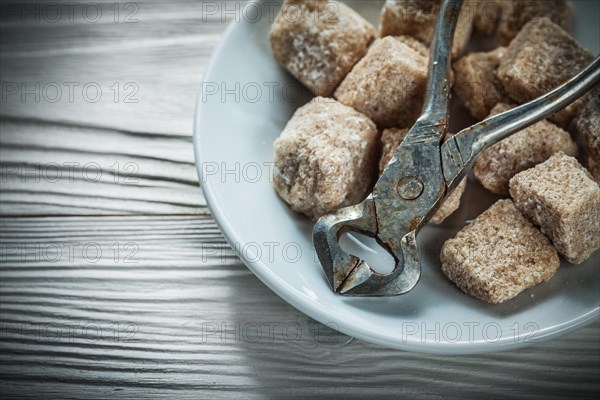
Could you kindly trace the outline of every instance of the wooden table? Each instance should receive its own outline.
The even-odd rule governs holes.
[[[111,0],[69,4],[36,2],[2,3],[1,52],[2,97],[0,131],[2,171],[1,212],[1,392],[11,397],[84,398],[162,397],[167,398],[292,398],[314,395],[343,398],[481,396],[491,392],[503,397],[536,398],[595,395],[600,391],[600,330],[598,322],[557,339],[516,351],[465,357],[436,356],[387,350],[347,337],[313,321],[274,295],[233,255],[207,209],[195,174],[191,137],[194,107],[204,69],[231,16],[224,19],[210,7],[234,7],[233,3],[191,1],[116,3]]]

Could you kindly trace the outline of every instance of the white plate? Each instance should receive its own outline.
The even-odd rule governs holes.
[[[514,348],[554,337],[593,321],[599,316],[600,256],[598,252],[583,265],[573,266],[563,263],[557,274],[548,282],[526,291],[511,301],[498,305],[490,305],[465,295],[443,276],[440,270],[439,251],[444,240],[454,235],[468,220],[476,217],[496,199],[471,180],[460,209],[441,227],[427,226],[420,232],[419,240],[423,263],[421,280],[415,288],[405,295],[389,298],[346,298],[331,292],[314,253],[311,238],[312,223],[289,210],[286,204],[278,198],[271,184],[272,144],[294,111],[312,97],[304,90],[298,92],[299,84],[273,61],[267,38],[274,11],[270,1],[244,2],[237,20],[229,27],[206,72],[197,110],[194,139],[198,171],[207,202],[224,235],[246,265],[269,287],[286,301],[316,320],[357,338],[392,348],[439,353],[476,353]],[[576,1],[574,31],[580,42],[598,54],[600,5],[597,1]],[[351,6],[376,24],[382,1],[352,1]]]

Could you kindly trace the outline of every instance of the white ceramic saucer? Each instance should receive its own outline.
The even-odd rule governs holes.
[[[393,348],[438,353],[479,353],[519,347],[551,338],[582,326],[598,318],[600,299],[600,254],[596,254],[583,265],[573,266],[564,262],[555,277],[503,304],[490,305],[465,295],[443,276],[440,270],[439,251],[444,241],[455,234],[467,221],[476,217],[496,199],[488,194],[475,182],[470,183],[459,210],[440,227],[428,226],[418,234],[423,264],[421,281],[410,293],[394,298],[346,298],[331,292],[314,253],[311,239],[312,223],[303,217],[290,211],[273,190],[271,179],[274,141],[294,111],[312,97],[273,60],[267,38],[268,31],[274,15],[273,1],[242,2],[241,14],[229,28],[204,75],[204,81],[198,103],[194,139],[198,171],[207,202],[224,235],[243,261],[267,286],[296,308],[319,321],[359,339]],[[600,4],[595,1],[575,1],[574,33],[581,43],[596,53],[600,50],[599,37]],[[382,1],[351,1],[349,5],[376,24]]]

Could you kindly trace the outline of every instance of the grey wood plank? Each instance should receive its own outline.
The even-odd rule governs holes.
[[[71,215],[166,214],[207,214],[205,201],[199,186],[195,168],[191,138],[136,134],[107,129],[87,128],[60,124],[36,123],[6,118],[0,122],[0,179],[2,187],[0,194],[0,214],[5,215]]]
[[[0,219],[0,393],[13,398],[294,398],[314,396],[329,398],[482,397],[490,393],[509,398],[592,398],[600,392],[600,326],[596,323],[565,336],[518,351],[467,357],[447,357],[392,351],[356,341],[304,316],[269,291],[238,261],[211,218],[196,215],[180,216],[89,217],[98,214],[203,214],[207,212],[194,170],[191,142],[193,107],[207,60],[230,19],[206,11],[215,4],[218,11],[239,2],[153,1],[118,3],[139,5],[134,24],[114,20],[114,0],[85,1],[76,4],[99,6],[106,17],[92,23],[76,11],[74,21],[21,21],[15,17],[0,24],[0,79],[3,84],[49,85],[55,82],[65,90],[65,82],[100,85],[104,94],[97,103],[85,100],[79,91],[70,103],[66,90],[58,102],[21,97],[20,93],[2,101],[0,128],[1,177],[0,214],[28,217]],[[93,162],[99,165],[103,177],[85,180],[80,167]],[[136,164],[135,183],[127,179],[127,163]],[[53,162],[66,179],[52,180]],[[73,181],[68,179],[72,163],[79,164]],[[137,88],[132,104],[124,99]],[[116,103],[111,86],[120,88]],[[35,170],[40,164],[46,170],[44,176]]]
[[[317,395],[324,398],[481,397],[491,394],[507,398],[593,398],[600,391],[600,325],[596,323],[554,340],[515,351],[462,357],[440,356],[388,350],[352,339],[301,314],[272,293],[239,262],[210,217],[198,216],[80,217],[6,218],[0,219],[0,320],[0,389],[12,397],[84,398],[296,398]],[[78,241],[71,259],[65,251],[57,258],[47,247],[61,242],[63,247]],[[98,260],[77,250],[87,245],[102,249]],[[132,242],[136,251],[127,261],[123,246]],[[121,251],[115,259],[115,242]]]
[[[62,10],[63,17],[52,23],[43,2],[3,4],[3,23],[1,29],[0,76],[3,96],[0,115],[138,132],[190,136],[192,131],[193,114],[203,72],[209,57],[222,35],[228,20],[208,11],[207,2],[221,8],[219,2],[165,1],[131,2],[89,1],[73,2],[72,11]],[[122,21],[135,9],[134,21]],[[97,22],[93,16],[97,7],[102,16]],[[65,3],[55,2],[51,4],[65,7]],[[116,18],[115,7],[122,11]],[[23,15],[18,14],[19,9],[26,10]]]

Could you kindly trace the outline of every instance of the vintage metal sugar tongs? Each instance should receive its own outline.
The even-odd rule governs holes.
[[[573,102],[600,82],[600,57],[571,80],[545,95],[501,114],[496,115],[463,130],[443,143],[448,125],[448,116],[450,52],[454,30],[463,0],[442,0],[430,54],[427,90],[421,115],[397,150],[369,196],[360,204],[344,208],[320,218],[314,227],[313,236],[315,248],[327,278],[334,292],[349,296],[391,296],[406,293],[418,283],[421,271],[416,235],[465,175],[479,154],[490,146]],[[395,269],[387,275],[376,272],[364,261],[344,251],[339,244],[340,235],[353,231],[371,236],[395,258]]]

